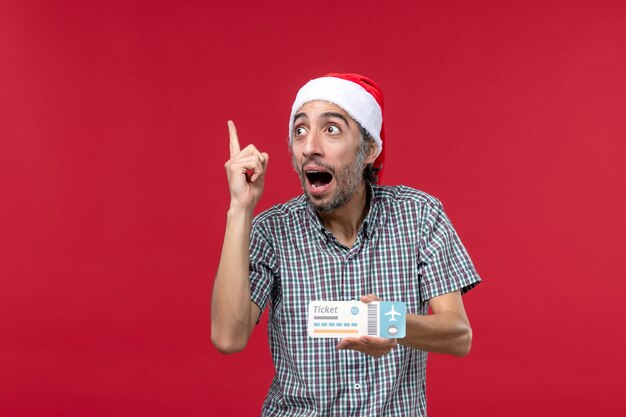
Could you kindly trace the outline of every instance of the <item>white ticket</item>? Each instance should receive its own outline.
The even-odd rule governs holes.
[[[360,301],[310,301],[308,309],[308,335],[317,338],[333,338],[356,337],[367,335],[388,338],[404,338],[406,331],[406,304],[402,302],[374,301],[367,304]]]

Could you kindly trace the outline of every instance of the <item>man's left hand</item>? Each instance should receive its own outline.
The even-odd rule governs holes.
[[[390,353],[397,345],[396,339],[391,339],[369,336],[362,336],[357,338],[353,337],[343,338],[337,346],[337,349],[349,349],[358,351],[377,358]],[[381,299],[374,294],[371,294],[361,297],[361,302],[368,303],[372,301],[381,301]]]

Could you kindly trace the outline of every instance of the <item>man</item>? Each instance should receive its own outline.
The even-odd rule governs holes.
[[[250,145],[241,150],[234,124],[229,121],[230,159],[226,164],[231,197],[222,254],[214,288],[212,304],[212,341],[220,351],[228,353],[243,349],[264,308],[270,303],[268,333],[276,373],[263,407],[264,416],[426,416],[425,377],[426,351],[465,356],[470,350],[472,332],[460,296],[481,281],[438,200],[422,192],[404,186],[377,186],[383,162],[382,92],[372,80],[355,74],[330,74],[307,83],[297,94],[290,118],[290,148],[293,164],[302,184],[304,195],[272,208],[252,219],[254,208],[262,194],[269,155]],[[356,300],[370,302],[374,300],[403,301],[407,306],[406,337],[398,340],[366,336],[339,340],[307,336],[307,307],[310,300]]]

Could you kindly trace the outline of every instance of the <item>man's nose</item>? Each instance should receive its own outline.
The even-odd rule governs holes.
[[[308,134],[304,140],[302,151],[303,155],[307,157],[315,155],[322,155],[323,151],[322,150],[321,135],[317,132],[313,130]]]

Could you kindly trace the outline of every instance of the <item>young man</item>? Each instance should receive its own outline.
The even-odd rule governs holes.
[[[231,159],[226,164],[231,197],[224,243],[212,299],[212,341],[219,350],[229,354],[243,349],[262,312],[269,303],[269,341],[276,372],[263,407],[263,416],[426,416],[425,373],[427,351],[464,356],[470,351],[472,333],[460,296],[481,281],[437,198],[407,187],[377,185],[384,158],[384,135],[382,123],[383,94],[373,80],[354,74],[331,74],[311,81],[301,88],[292,107],[289,132],[292,160],[305,194],[268,210],[252,219],[254,208],[262,194],[269,155],[250,145],[241,150],[234,124],[229,121]],[[406,337],[398,340],[366,336],[342,339],[312,338],[307,335],[307,311],[309,300],[357,300],[367,303],[376,300],[401,301],[407,304]]]

